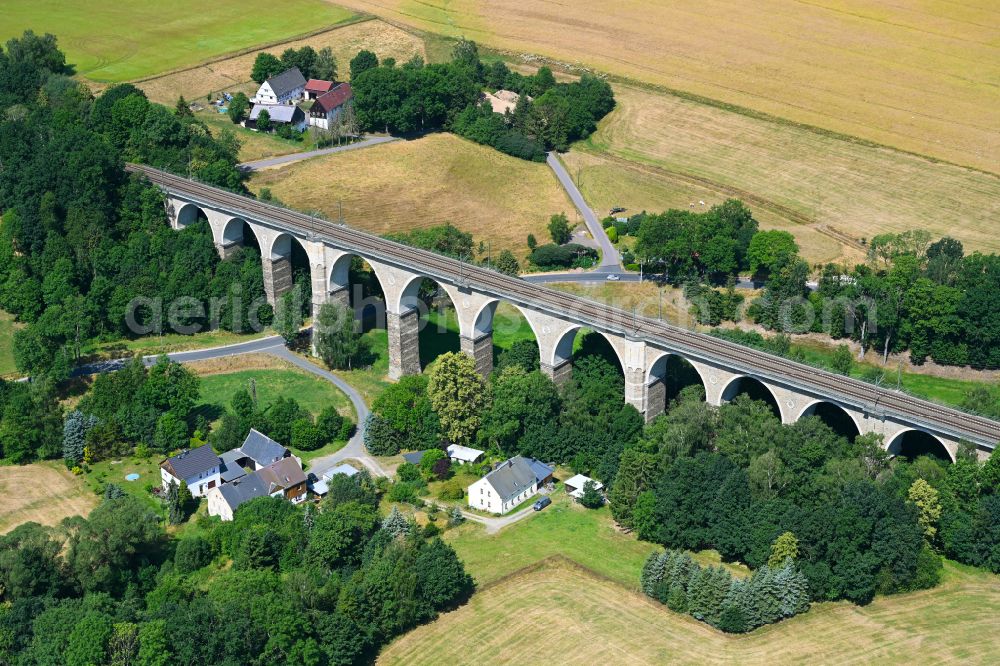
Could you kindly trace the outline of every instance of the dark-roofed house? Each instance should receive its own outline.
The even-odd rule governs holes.
[[[231,521],[235,512],[239,506],[255,498],[269,496],[283,498],[295,503],[303,502],[307,498],[306,476],[297,459],[293,457],[280,459],[272,464],[230,482],[214,488],[207,495],[209,515],[218,516],[224,521]]]
[[[310,99],[315,100],[320,96],[328,92],[337,85],[335,82],[315,79],[309,79],[304,86],[304,91],[306,99]]]
[[[299,131],[303,130],[308,124],[305,114],[302,109],[296,106],[282,105],[271,105],[255,104],[251,110],[250,114],[244,124],[247,128],[256,129],[259,116],[262,111],[267,110],[272,125],[287,124]]]
[[[259,104],[269,105],[290,104],[303,97],[306,81],[300,70],[295,66],[266,80],[259,88],[257,93],[250,101]]]
[[[423,457],[427,450],[422,450],[418,451],[414,451],[401,454],[405,462],[416,465],[419,465]]]
[[[470,507],[497,514],[503,514],[538,493],[539,479],[529,459],[518,455],[497,465],[495,469],[478,481],[468,487],[468,502]]]
[[[202,497],[211,489],[222,483],[221,474],[221,461],[210,445],[206,444],[194,449],[184,451],[163,461],[160,466],[162,484],[165,491],[173,483],[180,487],[182,481],[186,483],[193,497]]]
[[[309,111],[309,124],[324,129],[329,129],[348,105],[352,104],[353,94],[350,83],[336,83],[332,89],[317,97]]]
[[[239,449],[234,449],[220,455],[221,465],[221,475],[222,483],[228,483],[247,475],[246,471],[241,463],[246,460],[245,456],[241,453]]]
[[[268,485],[268,495],[276,495],[279,491],[284,498],[296,504],[305,500],[307,496],[307,478],[298,460],[292,456],[280,460],[255,472]]]
[[[292,455],[288,449],[255,429],[251,429],[245,440],[239,449],[235,449],[227,454],[238,453],[240,457],[238,459],[242,467],[252,467],[257,470]]]

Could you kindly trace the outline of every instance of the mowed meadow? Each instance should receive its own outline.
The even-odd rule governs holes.
[[[466,605],[404,635],[382,650],[378,664],[519,664],[535,659],[543,652],[566,664],[714,664],[729,663],[752,664],[796,663],[827,664],[997,663],[996,618],[1000,610],[1000,583],[997,576],[947,562],[943,583],[932,590],[877,599],[863,608],[845,602],[817,604],[804,615],[739,636],[726,635],[687,616],[674,613],[636,591],[555,556],[479,590]]]
[[[533,232],[541,244],[548,240],[547,223],[553,213],[566,212],[574,222],[578,215],[548,166],[515,158],[449,134],[440,133],[307,160],[299,163],[255,172],[248,185],[255,193],[267,186],[274,196],[302,211],[319,211],[331,219],[339,218],[341,204],[347,225],[381,235],[406,232],[450,222],[462,230],[473,234],[475,243],[488,242],[493,253],[509,248],[522,261],[527,255],[526,235]]]
[[[399,62],[405,62],[415,56],[426,57],[423,41],[415,35],[381,21],[372,19],[348,24],[306,38],[295,40],[273,47],[251,50],[232,57],[213,61],[183,70],[141,81],[138,85],[151,100],[165,104],[173,104],[179,95],[183,95],[189,100],[200,100],[207,94],[235,88],[247,84],[247,93],[256,93],[256,84],[252,83],[250,75],[254,60],[260,52],[270,52],[278,55],[287,48],[300,48],[310,46],[317,50],[330,47],[337,61],[339,78],[346,79],[349,72],[349,61],[362,49],[374,50],[381,58],[392,57]]]
[[[210,3],[194,0],[172,0],[168,2],[150,2],[146,0],[82,0],[76,3],[57,0],[4,0],[3,19],[0,23],[0,40],[20,35],[26,29],[54,34],[77,74],[97,82],[117,82],[142,78],[257,45],[275,43],[319,30],[355,18],[354,12],[319,0],[283,0],[277,9],[275,3],[262,0],[214,0]]]
[[[607,206],[620,205],[635,210],[708,205],[730,196],[743,199],[753,209],[765,228],[785,228],[796,235],[807,259],[815,262],[859,258],[862,251],[854,241],[879,234],[923,227],[937,236],[948,234],[962,241],[967,251],[1000,252],[1000,177],[888,149],[878,148],[787,125],[754,118],[676,97],[620,84],[614,88],[618,107],[602,121],[590,139],[576,144],[564,159],[590,204],[605,215]]]
[[[676,0],[668,3],[645,0],[622,0],[611,5],[598,0],[528,3],[519,0],[337,0],[340,4],[432,32],[469,38],[495,48],[533,54],[669,88],[953,162],[997,172],[1000,165],[1000,4],[973,0],[927,0],[905,3],[885,3],[872,0],[820,0],[798,3],[781,0]]]

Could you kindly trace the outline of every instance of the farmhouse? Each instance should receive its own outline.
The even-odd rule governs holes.
[[[565,481],[564,485],[567,493],[573,497],[579,499],[583,494],[583,487],[588,482],[593,482],[596,490],[601,491],[604,485],[599,482],[581,474],[578,474]]]
[[[299,131],[303,130],[308,124],[305,114],[302,109],[296,106],[255,104],[251,110],[249,117],[243,124],[247,127],[253,129],[257,128],[257,123],[259,116],[262,111],[267,110],[272,125],[282,125],[286,124]]]
[[[218,516],[224,521],[231,521],[236,510],[242,504],[259,497],[269,496],[283,498],[294,503],[300,503],[306,499],[306,476],[297,459],[293,457],[280,459],[272,464],[210,490],[207,495],[209,515]]]
[[[447,454],[452,461],[463,463],[473,463],[483,456],[484,451],[459,445],[452,444],[447,447]]]
[[[333,88],[317,97],[309,111],[309,124],[324,129],[329,129],[348,105],[352,104],[353,92],[349,83],[336,83]]]
[[[247,467],[252,465],[255,470],[262,468],[276,462],[281,459],[289,457],[291,453],[288,449],[255,429],[251,429],[240,448],[228,452],[225,456],[232,454],[236,456],[235,460],[239,461],[241,467]]]
[[[304,95],[305,99],[314,100],[333,89],[337,84],[335,82],[316,79],[309,79],[304,86]]]
[[[551,478],[552,470],[538,461],[520,456],[516,456],[501,463],[492,471],[468,488],[468,501],[470,507],[502,515],[537,493],[541,482],[545,479]]]
[[[185,482],[194,498],[204,496],[208,491],[222,483],[221,472],[221,461],[210,445],[206,444],[194,449],[184,451],[163,461],[160,466],[162,485],[166,491],[172,482],[180,487],[181,482]]]
[[[260,86],[256,94],[250,101],[256,104],[271,105],[293,104],[295,100],[301,99],[307,82],[298,67],[293,67],[268,79]]]

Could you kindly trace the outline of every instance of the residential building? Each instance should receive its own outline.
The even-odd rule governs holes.
[[[298,504],[307,498],[307,483],[306,476],[298,460],[293,457],[286,457],[228,483],[212,488],[207,494],[209,515],[218,516],[224,521],[231,521],[236,510],[239,506],[253,499],[266,496],[279,497]]]
[[[184,451],[163,461],[160,466],[161,472],[162,487],[166,491],[172,482],[179,487],[182,481],[186,483],[193,497],[203,497],[210,489],[214,488],[222,483],[221,472],[221,461],[210,445],[206,444],[194,449]]]
[[[463,463],[473,463],[480,459],[485,451],[459,445],[452,444],[447,447],[447,454],[452,461]]]
[[[537,493],[540,485],[539,473],[544,474],[543,478],[551,478],[552,470],[537,461],[520,456],[516,456],[497,465],[495,469],[478,481],[468,487],[468,502],[470,507],[497,514],[504,514]],[[537,468],[533,463],[545,469]]]
[[[564,486],[567,493],[573,497],[579,499],[583,494],[583,487],[588,482],[593,482],[597,491],[603,490],[603,484],[595,480],[581,474],[577,474],[564,482]]]
[[[285,124],[289,125],[294,129],[301,132],[308,124],[307,118],[301,108],[295,106],[254,104],[248,118],[244,123],[247,128],[256,129],[258,120],[260,113],[266,109],[270,118],[271,126]]]
[[[349,83],[337,83],[332,89],[317,97],[309,111],[309,124],[324,129],[330,129],[346,107],[353,103],[353,92]]]
[[[487,92],[481,93],[481,103],[485,102],[489,104],[495,113],[504,114],[508,111],[513,113],[521,95],[513,91],[503,90],[499,90],[492,94]]]
[[[255,429],[251,429],[240,448],[223,455],[240,454],[235,459],[239,461],[241,467],[252,467],[255,471],[276,462],[281,459],[289,457],[291,453],[288,449]]]
[[[305,99],[314,100],[333,89],[338,84],[334,82],[330,81],[315,79],[309,79],[304,86],[304,93]]]
[[[291,104],[303,97],[306,81],[300,70],[295,66],[266,80],[259,88],[256,94],[250,101],[256,104],[270,105]]]

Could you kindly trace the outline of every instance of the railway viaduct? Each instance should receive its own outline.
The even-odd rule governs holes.
[[[369,263],[384,292],[391,378],[420,372],[418,329],[420,312],[417,293],[423,278],[433,279],[449,296],[457,311],[462,351],[472,357],[483,375],[492,371],[492,335],[496,306],[502,301],[513,304],[529,322],[538,343],[542,371],[559,383],[570,376],[574,336],[583,327],[602,334],[617,354],[625,377],[625,400],[651,419],[665,409],[665,374],[669,357],[680,356],[694,367],[703,382],[708,403],[719,406],[740,391],[741,382],[759,382],[771,393],[784,423],[791,423],[818,410],[843,410],[860,433],[880,433],[890,451],[897,450],[906,432],[920,431],[938,440],[953,460],[963,439],[974,445],[980,457],[987,457],[1000,439],[1000,423],[653,320],[409,246],[143,166],[129,165],[128,170],[143,174],[164,191],[169,218],[176,229],[192,223],[202,214],[208,219],[218,251],[224,258],[243,243],[244,229],[252,230],[261,250],[265,288],[270,303],[292,286],[291,256],[293,243],[299,243],[309,257],[314,313],[323,304],[334,300],[349,305],[349,266],[354,256]]]

